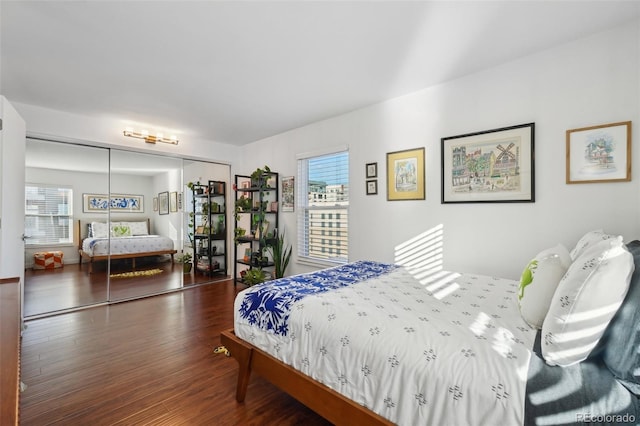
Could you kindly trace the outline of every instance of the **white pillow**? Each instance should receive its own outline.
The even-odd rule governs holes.
[[[561,281],[554,295],[547,315],[543,323],[541,347],[544,360],[550,365],[568,366],[586,359],[601,337],[610,321],[617,311],[626,295],[634,268],[633,257],[622,242],[622,237],[618,236],[601,241],[586,248],[572,264]]]
[[[133,222],[123,222],[123,224],[127,224],[130,228],[131,232],[131,235],[137,236],[140,235],[148,235],[147,225],[147,221],[137,221]]]
[[[606,234],[602,229],[588,232],[580,238],[575,247],[571,250],[570,254],[573,261],[583,252],[589,247],[600,242],[601,241],[613,238],[617,236]]]
[[[551,300],[558,285],[571,264],[571,258],[568,249],[561,244],[545,250],[536,255],[528,264],[522,273],[518,295],[518,306],[523,319],[531,326],[535,328],[541,328],[550,306]]]
[[[109,227],[108,227],[106,223],[100,222],[92,222],[91,225],[92,234],[93,238],[108,238],[110,233]]]

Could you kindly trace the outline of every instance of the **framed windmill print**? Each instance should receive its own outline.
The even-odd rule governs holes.
[[[585,183],[620,182],[631,180],[631,122],[628,121],[569,130],[566,133],[566,184]]]
[[[524,124],[456,136],[441,138],[442,203],[509,202],[535,202],[534,188],[534,123]]]

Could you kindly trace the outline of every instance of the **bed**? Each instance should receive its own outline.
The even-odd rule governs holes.
[[[251,371],[268,379],[334,424],[480,424],[495,425],[602,423],[636,423],[640,417],[640,309],[640,266],[640,241],[622,244],[621,238],[609,239],[592,232],[590,247],[580,247],[580,241],[570,253],[571,260],[545,300],[544,324],[534,324],[525,307],[529,297],[520,298],[523,288],[531,294],[549,281],[549,272],[560,263],[558,255],[536,254],[533,285],[523,286],[521,281],[477,275],[435,271],[417,271],[407,267],[365,261],[277,280],[241,291],[235,301],[234,329],[222,332],[221,342],[240,365],[235,399],[244,402]],[[587,303],[597,319],[576,317]],[[557,318],[565,319],[563,334],[558,331]],[[589,332],[571,329],[581,322]],[[571,349],[567,347],[567,336],[574,336]],[[594,303],[604,304],[606,309],[595,309]],[[605,256],[600,252],[604,244],[608,246]],[[570,292],[576,299],[568,303]]]
[[[114,221],[109,224],[97,221],[89,222],[77,221],[76,231],[78,236],[80,258],[79,265],[80,269],[85,258],[89,263],[88,274],[93,273],[93,262],[109,259],[131,259],[133,271],[136,267],[135,258],[155,256],[170,255],[172,263],[176,252],[173,240],[167,237],[150,234],[150,220],[129,220]]]

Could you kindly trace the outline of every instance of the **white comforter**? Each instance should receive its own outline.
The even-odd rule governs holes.
[[[283,336],[251,326],[238,313],[244,291],[236,299],[235,333],[268,353],[397,424],[406,425],[518,425],[523,423],[526,379],[535,333],[520,317],[515,300],[517,282],[483,276],[453,274],[442,272],[418,279],[401,267],[388,274],[333,291],[306,297],[292,304],[288,334]]]
[[[115,237],[110,239],[104,238],[86,238],[83,242],[83,251],[88,254],[94,256],[112,254],[110,255],[123,254],[130,254],[174,250],[174,245],[173,240],[167,237],[156,235],[144,235],[138,236]]]

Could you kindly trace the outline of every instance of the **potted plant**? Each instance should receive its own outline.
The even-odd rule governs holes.
[[[239,213],[242,212],[247,212],[251,210],[251,199],[243,195],[237,199],[235,203],[235,219],[239,221]]]
[[[269,166],[265,165],[264,168],[258,168],[250,175],[251,179],[251,186],[254,187],[265,188],[267,183],[267,179],[268,175],[271,171]]]
[[[191,272],[192,266],[192,255],[189,253],[184,253],[177,257],[177,263],[179,263],[183,264],[183,270],[185,274],[187,274]]]
[[[188,188],[193,191],[197,194],[203,194],[204,192],[204,188],[201,187],[199,181],[195,182],[188,182],[187,185]]]
[[[264,282],[266,278],[265,272],[259,268],[254,268],[247,270],[244,276],[243,280],[246,285],[251,286]]]
[[[238,238],[245,236],[246,232],[247,231],[243,228],[239,227],[234,229],[234,239],[237,244]]]
[[[285,234],[283,230],[282,235],[276,232],[273,238],[267,248],[271,253],[275,268],[274,275],[275,273],[275,278],[280,278],[284,277],[285,272],[291,257],[293,247],[285,245]]]

